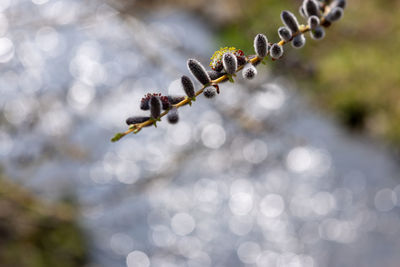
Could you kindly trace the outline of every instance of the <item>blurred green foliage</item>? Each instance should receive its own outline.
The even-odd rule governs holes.
[[[56,204],[50,204],[40,201],[34,196],[27,191],[1,177],[0,173],[0,266],[5,267],[44,267],[49,266],[66,267],[83,266],[86,262],[86,245],[82,231],[76,222],[76,210],[69,204],[62,203]]]
[[[375,136],[379,136],[396,145],[400,146],[400,45],[400,1],[378,0],[368,1],[350,0],[343,19],[331,26],[326,32],[326,38],[317,42],[308,37],[305,49],[298,50],[286,45],[284,58],[278,62],[268,64],[274,71],[295,76],[296,81],[300,82],[300,88],[310,94],[316,105],[322,108],[333,112],[339,120],[352,129],[363,129]],[[306,21],[298,14],[298,8],[302,1],[286,0],[255,0],[246,2],[243,16],[234,23],[223,27],[220,31],[221,46],[233,45],[249,53],[253,53],[252,41],[256,33],[263,32],[268,36],[270,42],[278,42],[277,28],[282,25],[279,14],[283,10],[289,10],[297,15],[302,24]]]

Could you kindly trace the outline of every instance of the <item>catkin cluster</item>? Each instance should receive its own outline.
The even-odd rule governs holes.
[[[305,33],[310,32],[311,39],[320,40],[325,36],[325,28],[330,26],[334,22],[340,19],[343,15],[346,4],[346,0],[304,0],[299,9],[299,13],[306,21],[306,25],[299,24],[297,17],[292,13],[288,11],[282,11],[281,18],[284,26],[278,28],[277,32],[280,39],[277,43],[269,43],[266,35],[260,33],[255,36],[254,41],[254,55],[246,55],[242,50],[231,47],[222,48],[214,53],[211,59],[210,66],[211,70],[207,70],[200,62],[195,59],[189,59],[187,62],[187,67],[195,79],[203,85],[197,92],[191,77],[183,75],[181,78],[181,85],[185,95],[179,96],[164,96],[160,93],[149,93],[142,98],[140,104],[140,108],[150,112],[149,116],[133,116],[126,119],[129,129],[122,133],[117,133],[111,141],[117,141],[129,133],[137,133],[144,127],[154,125],[166,115],[169,123],[174,124],[179,121],[178,108],[188,104],[191,105],[198,95],[202,94],[207,98],[212,98],[219,94],[219,88],[218,84],[227,80],[233,83],[237,73],[241,70],[243,78],[249,80],[254,78],[257,74],[256,66],[260,63],[265,63],[265,60],[268,56],[274,60],[280,59],[284,53],[283,45],[290,43],[295,48],[300,48],[304,46],[306,42]]]

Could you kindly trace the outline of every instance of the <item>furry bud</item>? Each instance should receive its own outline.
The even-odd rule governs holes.
[[[243,78],[250,80],[254,78],[257,74],[257,69],[250,63],[249,63],[245,65],[242,71]]]
[[[283,22],[292,32],[292,33],[296,33],[299,29],[299,25],[297,19],[294,14],[288,11],[282,11],[281,16],[281,18]]]
[[[181,82],[183,89],[188,97],[188,98],[192,98],[195,97],[195,91],[193,83],[190,78],[184,75],[181,78]]]
[[[179,117],[177,108],[173,107],[175,108],[173,108],[168,112],[167,117],[168,122],[172,124],[176,124],[179,120]]]
[[[169,103],[169,98],[166,96],[160,96],[160,100],[162,105],[162,109],[165,110],[166,110],[170,109],[171,105],[170,101]]]
[[[313,15],[308,18],[308,24],[311,30],[312,30],[316,29],[319,25],[320,24],[320,20],[317,16]]]
[[[154,96],[162,97],[161,93],[148,93],[141,99],[140,108],[143,110],[149,110],[150,108],[149,102],[151,97]]]
[[[177,104],[185,99],[185,97],[183,96],[168,96],[168,99],[171,105],[173,105]]]
[[[254,48],[256,53],[259,58],[262,58],[266,56],[268,51],[268,42],[267,37],[263,34],[257,34],[254,40]]]
[[[316,40],[320,40],[324,38],[325,34],[325,31],[323,27],[322,26],[318,26],[318,27],[311,31],[311,37]]]
[[[223,76],[224,74],[224,73],[213,70],[211,70],[207,71],[208,74],[211,79],[211,80],[215,80]]]
[[[149,103],[150,107],[151,117],[155,119],[156,119],[160,116],[161,110],[161,102],[159,98],[160,97],[154,96],[153,95],[150,99]]]
[[[302,34],[295,36],[292,41],[292,46],[295,48],[301,48],[305,45],[306,41],[306,40],[303,34]]]
[[[211,98],[215,97],[215,96],[217,92],[215,88],[213,87],[208,87],[204,89],[203,94],[206,98]]]
[[[320,17],[319,4],[314,0],[305,0],[303,3],[304,10],[307,17],[314,16]]]
[[[149,99],[145,100],[147,99],[143,100],[142,100],[140,104],[140,109],[145,110],[149,110],[150,108],[149,103]]]
[[[194,59],[189,59],[187,62],[187,64],[188,68],[194,77],[196,77],[197,80],[204,85],[210,83],[211,81],[211,80],[202,64],[196,60]]]
[[[126,119],[127,126],[128,125],[136,124],[138,123],[142,123],[150,119],[150,117],[146,116],[132,116],[134,117],[130,117]]]
[[[290,41],[291,37],[292,39],[292,34],[290,30],[286,27],[280,27],[278,30],[278,34],[282,40],[284,40],[286,42]]]
[[[339,7],[343,9],[347,8],[346,7],[346,0],[336,0],[332,2],[330,6],[332,7],[330,8]]]
[[[282,56],[284,51],[282,46],[276,43],[274,43],[271,47],[270,52],[270,56],[274,59],[278,59]]]
[[[302,4],[299,8],[299,14],[304,18],[306,18],[307,17],[305,13],[303,5]]]
[[[330,22],[334,22],[337,21],[342,18],[344,11],[343,9],[339,7],[335,7],[325,16],[326,20]]]
[[[231,53],[225,53],[223,56],[223,64],[225,71],[229,74],[233,74],[236,72],[237,68],[237,61],[236,56],[235,56]]]

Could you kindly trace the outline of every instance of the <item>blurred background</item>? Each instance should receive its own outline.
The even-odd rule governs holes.
[[[146,114],[138,108],[140,100],[145,93],[182,94],[178,78],[183,74],[189,75],[186,65],[187,58],[196,58],[207,66],[210,57],[219,47],[234,46],[251,55],[254,34],[265,33],[271,42],[279,40],[276,31],[281,24],[280,12],[287,9],[298,15],[299,0],[210,1],[168,0],[0,0],[0,266],[141,266],[203,266],[397,266],[400,261],[400,180],[399,149],[400,145],[399,62],[398,46],[400,39],[399,1],[349,1],[344,18],[330,27],[325,38],[318,42],[308,38],[305,49],[296,50],[286,45],[284,59],[259,66],[257,79],[221,85],[221,93],[214,101],[199,97],[193,106],[180,109],[180,123],[173,126],[164,121],[135,135],[130,135],[115,143],[109,141],[114,134],[127,128],[124,121],[129,116]]]

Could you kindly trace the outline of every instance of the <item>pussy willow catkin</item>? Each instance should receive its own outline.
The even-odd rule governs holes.
[[[178,109],[183,106],[190,104],[202,93],[206,98],[212,98],[219,94],[219,88],[218,84],[227,80],[233,83],[237,72],[242,71],[242,76],[247,80],[253,79],[257,75],[257,71],[256,67],[260,62],[264,62],[268,56],[275,60],[279,59],[283,56],[284,52],[283,46],[289,42],[295,48],[300,48],[304,46],[306,42],[305,33],[310,32],[311,39],[320,40],[325,36],[325,28],[342,18],[346,4],[346,0],[304,0],[299,9],[299,13],[306,21],[305,25],[300,24],[296,16],[292,13],[288,11],[282,11],[281,16],[281,20],[285,26],[280,26],[277,31],[280,39],[277,43],[269,43],[266,35],[261,33],[256,35],[254,39],[255,55],[245,55],[242,50],[231,47],[225,47],[215,52],[209,65],[211,69],[207,70],[197,59],[188,59],[187,66],[192,75],[203,85],[197,92],[193,82],[188,76],[182,75],[181,80],[182,90],[185,95],[179,96],[165,96],[160,93],[148,93],[141,99],[140,106],[141,110],[150,111],[149,116],[135,116],[129,117],[126,121],[129,127],[125,132],[117,133],[110,141],[116,142],[129,133],[137,133],[145,127],[153,125],[156,126],[157,121],[160,121],[162,117],[167,116],[167,121],[172,124],[176,124],[179,120]]]

